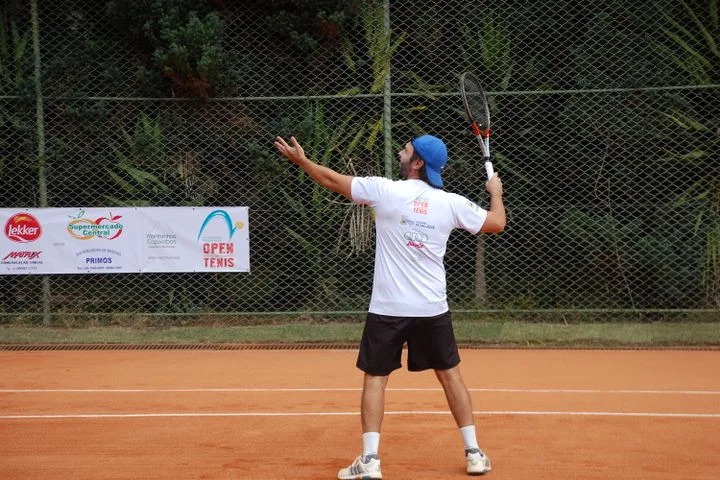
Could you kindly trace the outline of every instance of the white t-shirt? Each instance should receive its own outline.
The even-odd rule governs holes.
[[[475,234],[479,232],[487,216],[487,211],[462,196],[431,187],[422,180],[406,180],[394,181],[381,177],[356,177],[352,179],[351,193],[354,203],[370,205],[375,211],[376,246],[373,288],[369,312],[388,316],[427,317],[441,314],[448,311],[445,270],[443,260],[449,235],[453,229],[460,228]]]

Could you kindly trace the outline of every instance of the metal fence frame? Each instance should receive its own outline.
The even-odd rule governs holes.
[[[265,102],[275,102],[279,105],[297,105],[315,102],[331,102],[344,100],[378,102],[382,108],[378,113],[382,119],[379,137],[383,140],[379,148],[382,164],[376,173],[392,178],[395,159],[394,151],[398,141],[394,136],[399,129],[392,130],[395,121],[399,116],[403,125],[413,115],[406,112],[413,109],[415,101],[422,103],[431,94],[434,102],[440,102],[442,108],[434,109],[442,115],[451,115],[453,102],[457,101],[458,93],[450,91],[439,91],[415,93],[402,88],[398,91],[392,91],[393,71],[390,55],[385,66],[390,73],[386,75],[381,89],[377,92],[361,94],[354,93],[303,95],[284,95],[280,96],[264,95],[221,97],[215,97],[204,100],[206,105],[250,105]],[[172,317],[210,317],[284,315],[356,315],[364,312],[363,308],[342,308],[343,301],[330,301],[313,306],[313,301],[301,301],[288,308],[237,309],[237,305],[228,307],[213,304],[212,300],[202,307],[188,311],[145,311],[141,308],[134,309],[126,303],[118,308],[111,306],[90,311],[64,311],[53,308],[53,277],[43,275],[38,293],[41,297],[41,310],[33,312],[0,311],[0,317],[13,318],[32,316],[43,318],[44,323],[49,324],[53,317],[96,317],[118,315]],[[585,305],[572,307],[573,300],[556,300],[555,307],[535,306],[532,300],[524,303],[522,291],[514,296],[521,300],[506,302],[500,305],[490,303],[485,305],[460,302],[455,305],[454,311],[469,313],[504,313],[518,315],[557,314],[584,315],[590,318],[605,315],[638,314],[679,317],[704,313],[713,315],[720,313],[720,304],[702,303],[695,300],[672,302],[659,301],[653,306],[653,299],[637,302],[632,297],[633,279],[617,278],[616,282],[626,282],[630,301],[608,301],[600,300],[592,306]],[[44,110],[48,102],[57,104],[64,102],[102,102],[116,106],[125,102],[138,102],[142,104],[191,104],[197,101],[192,99],[157,97],[121,97],[95,96],[71,97],[45,96],[41,74],[43,68],[40,41],[41,37],[39,12],[37,0],[32,0],[30,4],[32,36],[36,123],[36,144],[38,195],[38,204],[22,206],[56,206],[48,195],[48,187],[53,182],[47,176],[48,160],[46,141],[47,114]],[[658,85],[623,87],[603,87],[583,89],[513,90],[494,90],[489,92],[492,99],[500,105],[499,110],[517,99],[522,99],[532,106],[534,99],[551,97],[576,98],[591,103],[595,101],[602,105],[603,98],[612,98],[607,102],[617,104],[634,101],[654,105],[657,96],[676,93],[683,99],[709,92],[709,99],[718,98],[719,84],[686,84],[682,85]],[[495,150],[499,155],[501,173],[504,169],[512,171],[512,161],[503,162],[514,152],[506,150],[502,139],[504,134],[518,133],[518,129],[509,124],[508,116],[500,124],[496,132],[499,147]],[[396,11],[391,8],[389,1],[385,0],[382,5],[383,16],[381,32],[389,38],[393,35],[391,14]],[[497,252],[507,248],[502,237],[482,239],[483,248],[490,248],[490,252]],[[532,207],[532,203],[516,204],[511,200],[509,204],[511,226],[514,218],[525,218],[519,213]],[[619,228],[623,225],[614,225],[613,212],[606,216],[611,227],[590,225],[598,219],[582,218],[578,220],[588,222],[589,228]],[[613,275],[623,276],[622,266],[619,270],[616,265],[602,275],[609,277]],[[459,191],[466,194],[479,195],[478,191],[458,183]],[[562,269],[542,268],[536,274],[542,277],[542,270],[561,276]],[[358,297],[369,297],[369,284],[365,283]],[[511,258],[512,252],[490,253],[502,259]],[[22,97],[13,95],[1,97],[0,101],[12,102]],[[365,268],[366,277],[370,280],[371,275],[366,261],[356,268]],[[460,143],[456,138],[462,138],[462,126],[458,122],[455,143]],[[463,270],[466,274],[473,269],[464,259]],[[472,252],[477,247],[465,240],[465,248]],[[711,103],[698,102],[710,110],[709,116],[713,116]],[[251,252],[251,261],[262,256],[262,252]],[[561,153],[564,143],[550,145]],[[532,208],[547,209],[553,206],[540,204]],[[598,201],[597,196],[588,195],[588,202]],[[510,176],[516,180],[522,177],[522,172]],[[683,248],[682,239],[672,248]],[[544,138],[544,142],[555,142],[549,135]],[[278,306],[294,304],[291,302],[278,302]],[[622,241],[627,243],[630,233],[626,233]],[[643,213],[631,212],[631,216],[640,217]],[[256,209],[264,213],[265,206],[261,205]],[[334,293],[327,298],[335,298],[342,295]],[[602,175],[597,175],[596,182],[602,182]],[[514,185],[508,184],[511,196]],[[466,172],[473,171],[471,167],[464,167]],[[333,288],[326,284],[317,288]],[[502,271],[493,278],[502,278]],[[691,248],[701,248],[701,242]],[[482,59],[477,59],[477,65],[482,64]],[[185,276],[175,281],[182,283]],[[159,276],[159,282],[168,277]],[[577,211],[582,212],[585,207],[581,206]],[[618,251],[627,245],[617,246]],[[292,258],[287,258],[288,264],[292,263]],[[351,303],[356,307],[362,302]],[[594,100],[587,100],[587,96],[592,96]],[[551,171],[548,178],[554,178]],[[252,212],[255,205],[249,205]],[[251,219],[251,233],[254,226]],[[76,278],[67,282],[73,284]],[[712,175],[712,170],[708,170],[707,174]],[[659,205],[658,210],[667,206]],[[682,121],[676,117],[677,124]],[[422,118],[419,123],[422,130]],[[281,282],[277,278],[272,282]],[[77,280],[81,283],[89,280]],[[668,167],[668,172],[675,171]],[[548,214],[546,210],[540,214]],[[312,188],[306,185],[302,188]],[[533,202],[528,195],[528,201]],[[623,263],[618,259],[618,265]]]

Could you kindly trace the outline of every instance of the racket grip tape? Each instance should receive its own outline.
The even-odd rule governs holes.
[[[489,159],[485,159],[485,167],[487,175],[488,180],[491,179],[494,174],[494,169],[492,163]]]

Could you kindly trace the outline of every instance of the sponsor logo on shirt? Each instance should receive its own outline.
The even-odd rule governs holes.
[[[411,227],[430,230],[434,230],[436,226],[421,220],[414,220],[404,215],[401,215],[400,223]]]
[[[411,230],[403,232],[403,237],[406,242],[406,247],[410,247],[416,249],[421,249],[425,248],[425,244],[428,240],[428,235],[422,232],[414,231],[415,230]]]
[[[467,204],[470,208],[476,212],[480,211],[481,209],[481,207],[475,203],[469,200],[467,200]]]
[[[428,214],[429,202],[426,198],[420,197],[413,201],[413,213],[419,214],[426,215]]]
[[[403,236],[406,240],[416,242],[428,242],[428,236],[424,233],[416,231],[404,231]]]

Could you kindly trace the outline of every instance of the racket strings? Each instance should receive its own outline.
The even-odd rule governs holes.
[[[486,130],[489,135],[489,113],[486,96],[484,91],[478,82],[468,76],[463,79],[463,85],[464,97],[470,118],[473,123],[477,123],[479,127],[483,132],[484,137]]]

